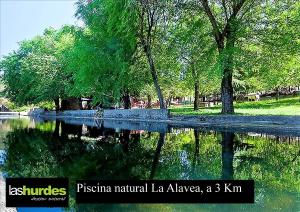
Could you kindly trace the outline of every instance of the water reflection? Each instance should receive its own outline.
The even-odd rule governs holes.
[[[150,179],[153,179],[155,175],[156,170],[159,162],[160,153],[163,145],[164,145],[165,139],[165,133],[160,133],[159,135],[159,139],[157,143],[157,145],[154,156],[152,167],[150,175]]]
[[[74,125],[59,121],[35,122],[27,120],[6,120],[1,123],[1,139],[2,152],[5,151],[5,157],[3,158],[1,170],[9,176],[14,177],[68,177],[73,184],[76,179],[221,179],[254,179],[256,183],[256,205],[231,205],[227,206],[213,205],[131,205],[74,206],[75,191],[71,191],[71,207],[80,207],[80,211],[94,211],[105,209],[122,209],[175,210],[201,210],[246,209],[257,210],[266,209],[270,210],[281,209],[288,211],[295,211],[299,210],[300,174],[300,149],[299,138],[291,137],[284,141],[281,137],[263,136],[245,133],[241,134],[236,134],[229,132],[202,131],[201,129],[188,129],[172,128],[169,133],[159,132],[149,132],[142,130],[109,129],[100,124],[99,127],[82,124]]]
[[[195,145],[195,149],[194,156],[192,164],[192,175],[196,174],[195,173],[195,166],[197,165],[199,157],[199,151],[200,135],[200,131],[198,129],[194,129],[194,135]]]
[[[230,180],[233,179],[233,160],[234,154],[233,147],[234,133],[228,132],[222,132],[222,179],[226,180]]]

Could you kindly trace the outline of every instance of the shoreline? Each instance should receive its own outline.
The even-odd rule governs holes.
[[[147,113],[145,116],[145,110],[105,110],[103,117],[95,117],[97,112],[93,110],[71,111],[66,111],[57,113],[53,111],[49,112],[29,113],[20,113],[20,116],[27,116],[43,120],[53,120],[57,119],[72,124],[81,124],[83,123],[90,126],[97,126],[100,122],[104,122],[104,126],[108,128],[114,128],[114,127],[134,130],[136,129],[152,131],[165,132],[169,131],[169,127],[175,127],[198,128],[204,130],[226,131],[235,132],[249,132],[264,133],[276,135],[291,135],[300,136],[300,116],[281,116],[265,115],[255,116],[233,115],[176,115],[170,114],[168,110],[147,109]]]

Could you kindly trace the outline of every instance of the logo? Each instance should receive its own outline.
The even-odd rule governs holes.
[[[68,189],[68,178],[6,178],[6,207],[59,207],[68,207],[68,196],[69,198]]]

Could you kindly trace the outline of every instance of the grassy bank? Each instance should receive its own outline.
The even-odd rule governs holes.
[[[235,108],[235,113],[241,115],[300,115],[300,106],[299,97],[292,97],[290,98],[283,98],[278,100],[274,99],[264,100],[256,102],[250,102],[236,103],[234,104]],[[194,111],[192,104],[187,106],[175,106],[170,108],[171,113],[175,115],[213,115],[220,114],[221,109],[221,105],[214,106],[209,108],[202,108],[198,111]]]

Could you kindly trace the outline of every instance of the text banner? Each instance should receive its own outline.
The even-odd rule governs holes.
[[[79,203],[254,203],[254,180],[175,180],[167,181],[163,180],[139,181],[87,181],[81,180],[76,182],[76,202]]]

